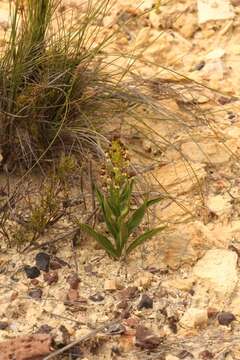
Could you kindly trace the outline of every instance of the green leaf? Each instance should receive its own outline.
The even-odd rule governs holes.
[[[97,188],[95,188],[98,201],[103,213],[105,213],[104,204],[104,196],[102,192],[96,187]]]
[[[134,211],[134,212],[130,218],[127,222],[126,225],[128,229],[128,235],[130,235],[140,224],[143,219],[144,216],[147,208],[147,205],[145,201],[138,209]]]
[[[125,223],[123,221],[120,225],[119,238],[119,245],[121,253],[125,246],[126,246],[129,235],[128,234],[128,229]]]
[[[161,226],[161,227],[150,230],[148,230],[144,233],[135,239],[128,247],[126,251],[126,255],[128,255],[133,250],[147,240],[151,238],[157,234],[158,232],[162,231],[165,227],[166,226]]]
[[[115,258],[119,258],[120,257],[120,253],[119,255],[116,250],[113,246],[111,242],[108,238],[96,231],[90,226],[86,224],[80,224],[80,228],[97,241],[106,251],[109,255]]]
[[[125,186],[122,189],[120,193],[120,199],[121,203],[125,203],[127,200],[127,203],[130,199],[132,194],[133,187],[133,183],[134,183],[133,179],[131,180],[126,182]]]
[[[110,232],[115,239],[118,237],[118,233],[119,231],[116,219],[115,220],[115,216],[111,208],[107,199],[104,199],[104,219],[107,226]]]
[[[102,193],[98,188],[96,188],[96,192],[99,204],[100,204],[104,219],[105,222],[108,228],[108,229],[114,238],[116,238],[118,235],[118,229],[114,220],[115,215],[111,207],[110,206],[108,201]]]
[[[113,184],[112,186],[111,184],[109,191],[109,205],[114,213],[116,217],[120,216],[120,210],[119,193],[118,195],[119,190],[114,188]]]
[[[163,197],[159,197],[151,200],[145,201],[144,202],[137,210],[136,210],[128,221],[127,224],[129,235],[139,226],[146,212],[147,208],[159,202],[162,198]]]
[[[147,207],[149,207],[159,202],[164,198],[162,197],[158,197],[147,201],[146,204],[147,202]]]

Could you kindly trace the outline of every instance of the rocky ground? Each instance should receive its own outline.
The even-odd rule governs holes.
[[[117,264],[111,260],[89,240],[74,251],[65,240],[58,243],[57,250],[53,247],[21,254],[13,249],[0,255],[0,360],[6,360],[16,343],[4,343],[16,337],[36,334],[43,337],[40,348],[45,349],[45,356],[49,351],[49,340],[52,336],[57,344],[67,344],[76,339],[84,337],[82,341],[69,350],[69,359],[164,359],[168,360],[189,359],[240,359],[240,311],[239,259],[240,253],[240,186],[239,164],[240,146],[239,96],[240,88],[240,2],[236,0],[199,1],[193,0],[161,2],[160,10],[142,14],[154,4],[153,0],[138,1],[118,0],[103,21],[105,31],[121,27],[118,38],[108,51],[117,49],[123,54],[142,53],[142,60],[136,61],[135,68],[138,74],[154,81],[156,103],[169,117],[148,123],[155,132],[155,146],[146,137],[129,141],[133,149],[139,148],[159,161],[161,165],[145,174],[152,189],[168,191],[173,197],[162,202],[155,210],[155,222],[163,221],[168,223],[168,230],[136,252],[124,265]],[[0,21],[3,31],[7,28],[8,1],[1,1]],[[172,100],[161,100],[161,94],[170,86],[176,95]],[[66,6],[82,12],[83,6],[81,0],[67,1]],[[32,348],[39,349],[39,338],[26,339]],[[136,166],[151,162],[136,156]],[[26,351],[16,360],[27,360]],[[120,67],[130,59],[119,59]],[[133,20],[123,26],[124,20]],[[188,79],[196,80],[193,86]],[[159,137],[163,135],[167,142]]]

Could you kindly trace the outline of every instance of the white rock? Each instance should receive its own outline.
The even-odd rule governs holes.
[[[231,199],[230,196],[227,194],[222,195],[218,194],[220,195],[210,196],[207,201],[207,206],[209,209],[210,210],[219,216],[225,213],[229,213],[232,207],[231,202],[230,203]]]
[[[222,58],[225,54],[225,50],[222,48],[217,48],[213,50],[206,55],[205,59],[208,60],[213,60]]]
[[[104,290],[109,291],[113,291],[117,290],[118,286],[117,285],[117,281],[114,279],[106,279],[104,285]]]
[[[227,70],[224,64],[221,59],[212,59],[214,60],[209,60],[204,67],[201,72],[201,75],[202,79],[209,80],[223,80],[225,74]]]
[[[237,254],[233,251],[222,249],[215,249],[207,251],[205,255],[200,259],[193,269],[193,273],[195,276],[203,281],[205,286],[216,293],[222,297],[230,296],[234,290],[238,280],[237,273]]]
[[[169,354],[165,356],[165,360],[179,360],[179,357],[177,357],[171,354]]]
[[[225,132],[227,136],[231,138],[238,139],[240,138],[240,127],[234,126],[229,127],[228,130],[227,128]]]
[[[162,282],[162,286],[166,288],[170,289],[174,288],[183,291],[187,291],[191,290],[192,287],[194,283],[195,279],[194,277],[190,277],[190,278],[183,279],[179,278],[178,279],[166,280]]]
[[[199,0],[197,1],[198,7],[198,16],[199,24],[200,24],[213,20],[213,21],[218,20],[222,20],[229,19],[233,18],[235,14],[234,13],[233,8],[229,0]]]
[[[189,308],[184,314],[179,323],[180,325],[181,326],[185,328],[194,328],[203,327],[207,325],[208,317],[207,310],[205,309],[193,308]]]
[[[139,273],[139,276],[134,283],[135,286],[145,289],[149,288],[153,280],[153,275],[150,273],[144,272],[146,273]]]

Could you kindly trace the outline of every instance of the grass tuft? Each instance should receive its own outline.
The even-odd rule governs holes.
[[[1,131],[0,136],[0,141],[2,145],[3,163],[7,168],[11,168],[13,164],[21,164],[28,169],[45,161],[53,161],[60,152],[68,153],[76,151],[84,156],[86,147],[99,151],[99,140],[103,124],[131,107],[134,102],[139,100],[135,94],[127,91],[119,82],[115,81],[113,72],[109,74],[103,54],[103,49],[113,38],[114,34],[100,36],[101,28],[99,24],[109,8],[109,0],[102,0],[96,4],[89,0],[86,12],[77,20],[73,20],[73,14],[61,12],[62,6],[62,0],[26,0],[23,5],[22,0],[10,1],[10,8],[11,28],[7,43],[0,58],[0,105],[1,109],[0,118]],[[96,37],[101,38],[96,42]]]

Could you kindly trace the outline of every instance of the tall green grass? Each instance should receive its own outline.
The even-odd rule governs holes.
[[[109,35],[101,35],[101,21],[108,11],[110,6],[109,0],[103,0],[96,2],[88,1],[86,11],[78,20],[74,20],[73,14],[60,12],[62,0],[26,0],[24,7],[22,0],[10,1],[11,30],[0,59],[0,141],[2,145],[3,161],[6,166],[20,164],[29,169],[44,161],[52,161],[61,151],[66,152],[75,151],[79,152],[84,156],[86,147],[97,150],[101,136],[101,128],[106,121],[111,121],[115,115],[123,113],[135,103],[142,102],[134,92],[130,92],[119,82],[115,81],[114,74],[109,73],[103,53],[104,49],[114,37],[114,32]],[[96,42],[96,36],[102,40]]]

